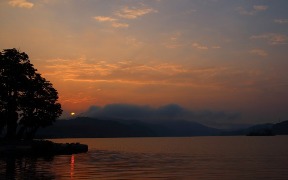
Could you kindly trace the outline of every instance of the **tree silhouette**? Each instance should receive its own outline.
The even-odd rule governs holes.
[[[5,49],[0,54],[0,125],[0,129],[6,129],[6,138],[11,140],[16,139],[16,134],[19,139],[32,139],[38,128],[52,125],[56,118],[60,116],[62,112],[61,105],[57,103],[58,97],[57,91],[53,88],[52,84],[40,75],[30,62],[28,55],[22,51],[22,53],[15,49]]]

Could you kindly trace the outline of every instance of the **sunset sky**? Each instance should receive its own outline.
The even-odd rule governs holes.
[[[59,93],[59,100],[66,114],[72,112],[79,114],[86,111],[92,106],[103,107],[110,104],[128,104],[139,107],[159,108],[169,104],[176,104],[180,107],[193,112],[216,112],[238,114],[237,118],[228,120],[237,123],[277,122],[288,119],[288,0],[129,0],[0,0],[0,49],[16,48],[27,53],[30,57],[31,61],[42,75],[53,84]]]

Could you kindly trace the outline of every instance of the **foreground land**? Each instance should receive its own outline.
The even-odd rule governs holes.
[[[10,141],[0,140],[0,156],[7,156],[11,155],[20,156],[49,156],[58,155],[71,154],[84,153],[88,151],[88,145],[86,145],[78,143],[55,143],[51,141],[45,140],[20,141]]]

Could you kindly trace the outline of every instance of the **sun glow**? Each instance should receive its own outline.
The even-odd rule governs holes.
[[[73,112],[71,112],[70,115],[73,116],[76,114]]]

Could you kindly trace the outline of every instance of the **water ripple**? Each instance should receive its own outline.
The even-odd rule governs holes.
[[[20,180],[33,179],[68,179],[72,180],[85,179],[100,179],[111,180],[118,179],[126,180],[159,179],[178,180],[195,179],[228,180],[233,179],[237,180],[256,179],[266,180],[271,179],[288,180],[288,151],[287,138],[280,138],[268,139],[243,139],[243,137],[235,137],[234,140],[217,137],[219,138],[188,138],[182,139],[168,138],[159,140],[159,147],[155,146],[155,139],[141,139],[142,147],[146,147],[149,149],[135,149],[135,143],[139,143],[139,139],[118,139],[116,140],[126,145],[124,151],[122,145],[120,149],[115,148],[115,139],[105,139],[106,146],[110,141],[113,148],[101,147],[99,140],[90,139],[91,143],[97,143],[98,148],[91,148],[88,153],[83,154],[56,156],[52,158],[0,158],[0,179],[16,179]],[[162,146],[169,147],[169,144],[172,148],[177,145],[177,151],[167,151],[167,149],[162,150]],[[152,140],[154,146],[150,145]]]

